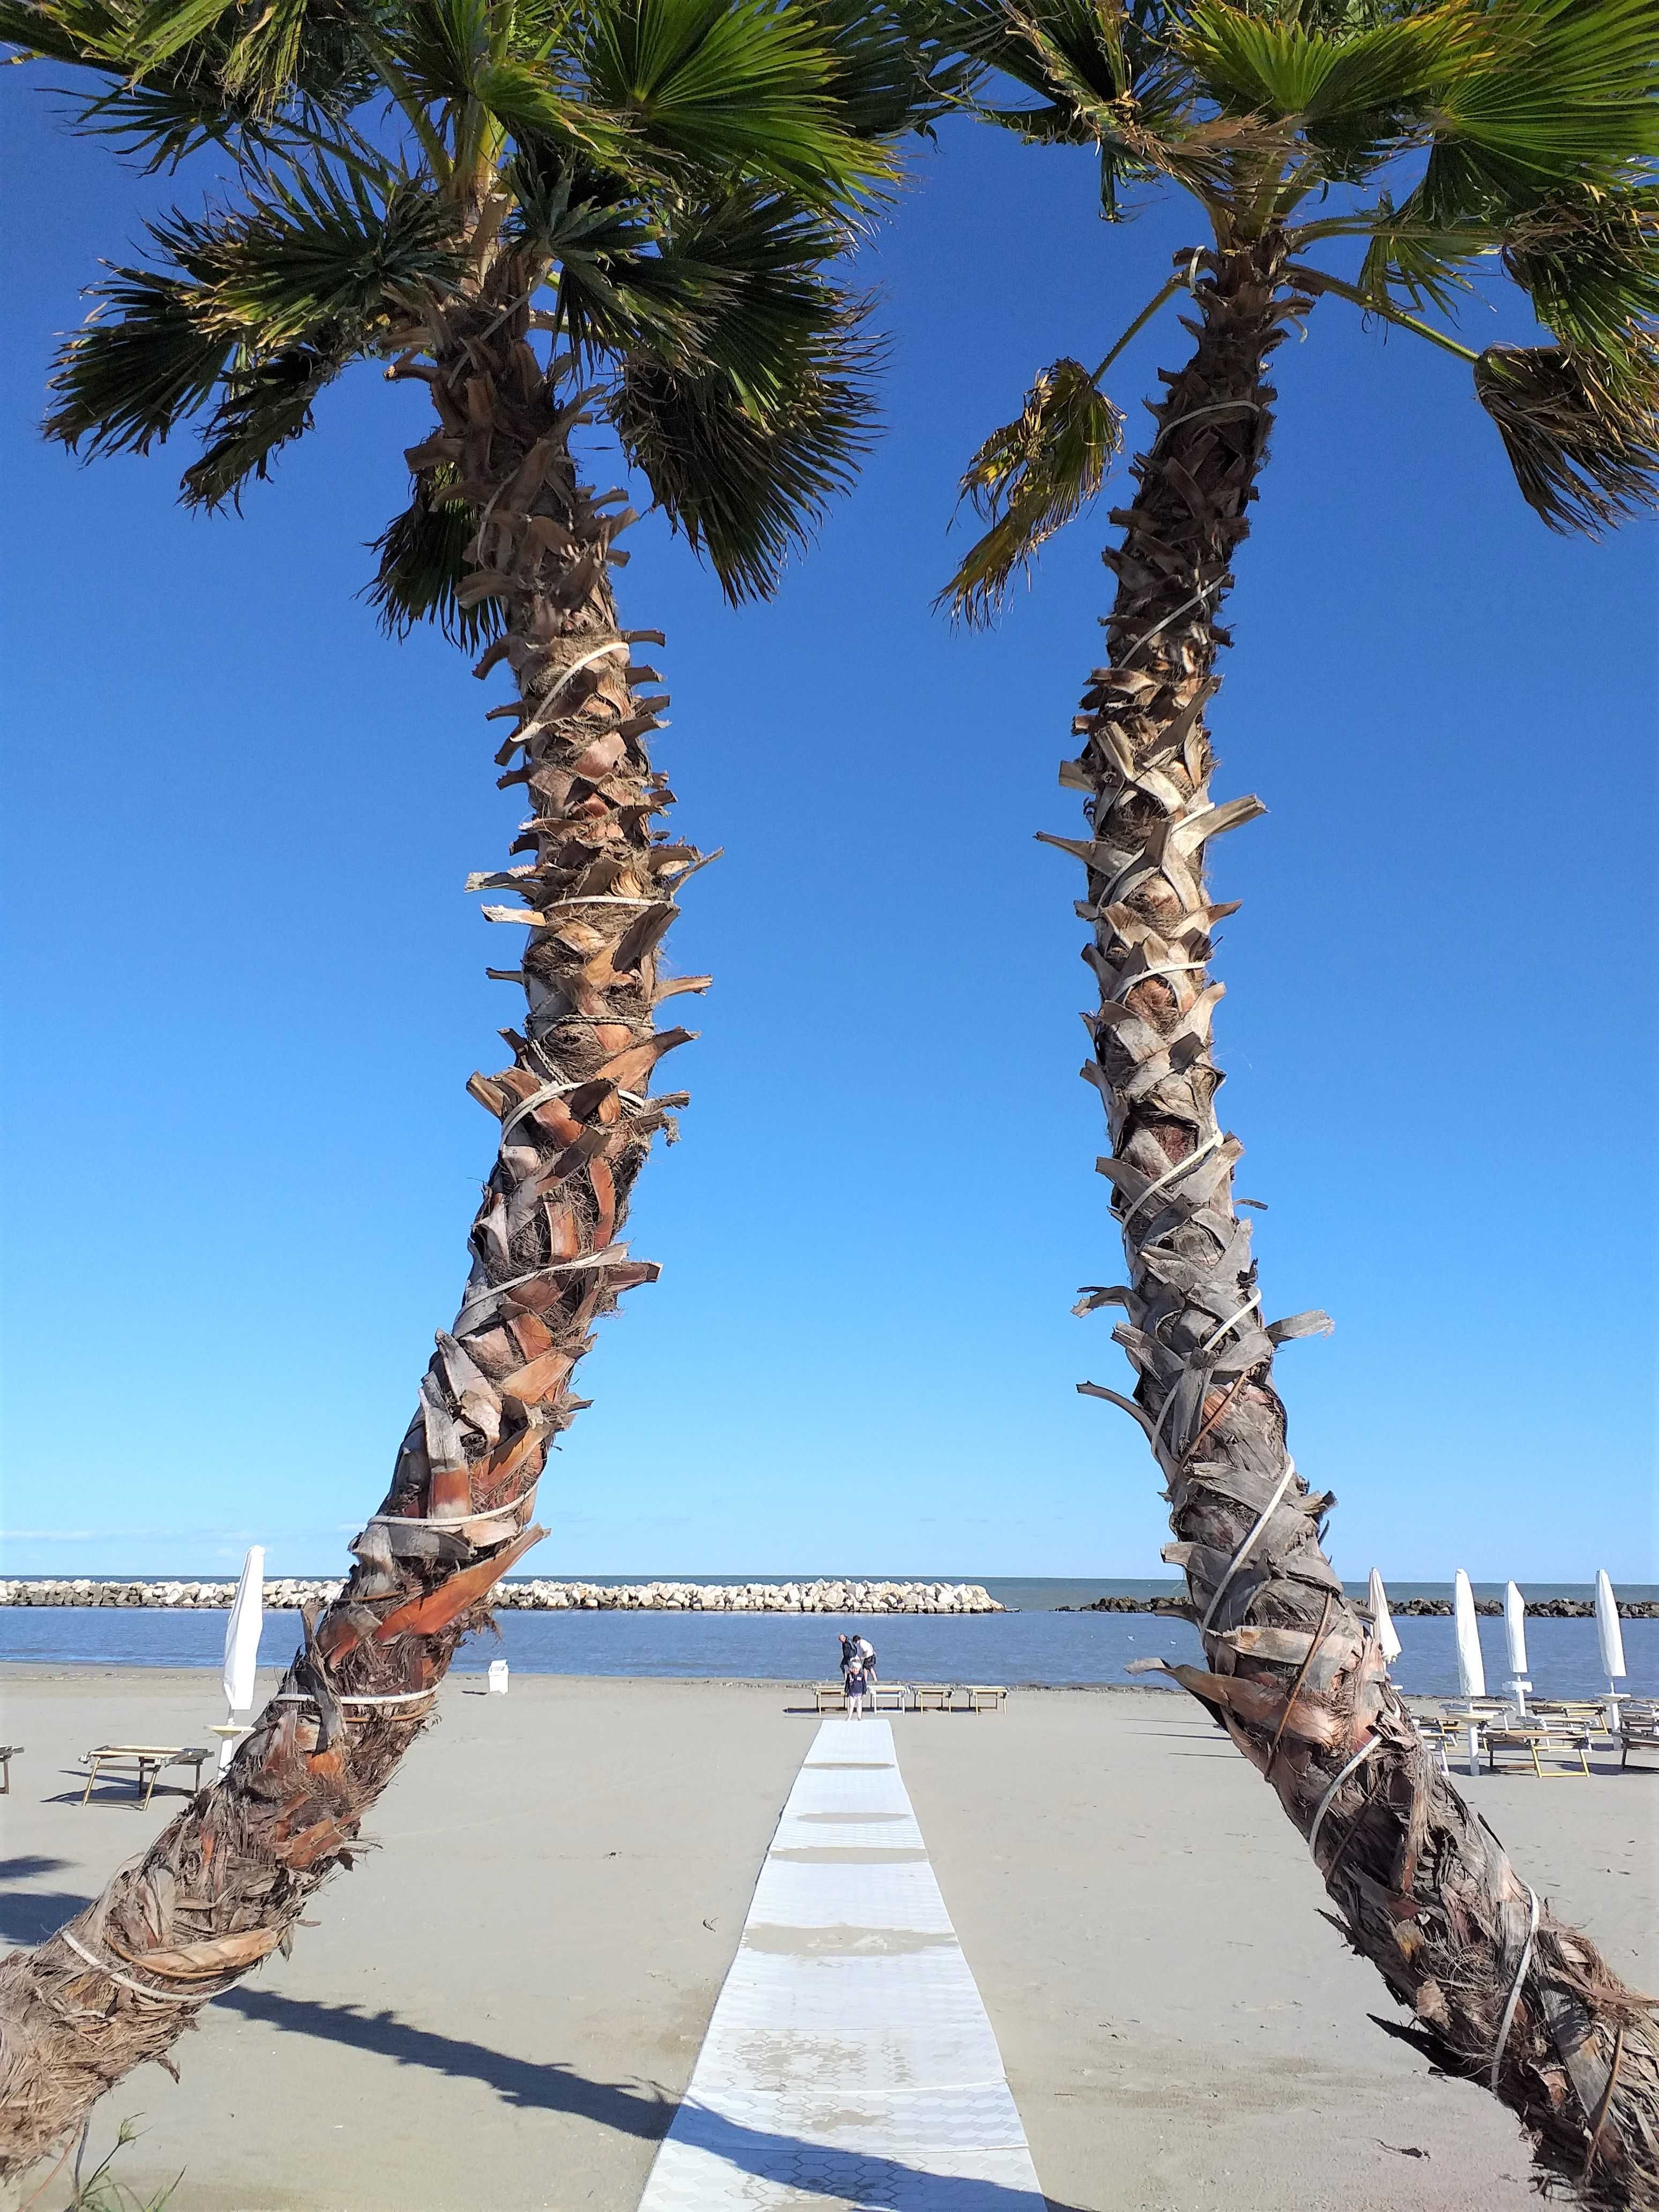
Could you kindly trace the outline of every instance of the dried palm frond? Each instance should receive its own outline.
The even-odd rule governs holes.
[[[1659,322],[1659,193],[1651,187],[1610,192],[1590,185],[1550,195],[1504,224],[1502,260],[1506,272],[1531,295],[1534,313],[1555,337],[1570,348],[1615,357],[1629,352],[1634,332]]]
[[[1499,430],[1523,496],[1552,528],[1597,533],[1659,498],[1659,351],[1650,339],[1629,357],[1631,377],[1639,369],[1644,380],[1611,387],[1589,375],[1578,358],[1562,347],[1492,347],[1482,354],[1474,371],[1477,396]]]
[[[1095,497],[1110,460],[1121,448],[1124,418],[1079,362],[1067,356],[1054,362],[1036,380],[1018,419],[994,432],[978,449],[962,479],[961,493],[992,526],[969,550],[939,599],[959,617],[975,625],[988,621],[1002,604],[1016,569],[1028,568],[1041,546]]]

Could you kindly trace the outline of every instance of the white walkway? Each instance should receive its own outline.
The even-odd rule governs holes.
[[[1045,2212],[1042,2198],[990,2022],[945,1907],[896,1762],[889,1722],[826,1720],[797,1777],[763,1869],[737,1956],[720,1993],[690,2087],[658,2154],[640,2209],[646,2212]]]

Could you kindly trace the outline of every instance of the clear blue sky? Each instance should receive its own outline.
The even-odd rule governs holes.
[[[680,1146],[651,1162],[631,1231],[664,1279],[629,1296],[580,1378],[592,1400],[544,1485],[539,1569],[1157,1574],[1164,1514],[1139,1433],[1072,1387],[1085,1376],[1127,1387],[1107,1317],[1071,1318],[1075,1285],[1118,1275],[1097,1099],[1084,1084],[1076,867],[1031,836],[1078,823],[1054,776],[1108,598],[1104,507],[1073,527],[995,634],[957,635],[931,611],[959,467],[1054,355],[1097,358],[1194,234],[1178,204],[1113,232],[1091,215],[1090,161],[949,129],[869,263],[892,344],[882,448],[774,607],[738,613],[654,524],[632,534],[625,616],[667,630],[678,829],[726,856],[690,889],[673,957],[718,977],[672,1074],[695,1093]],[[33,435],[52,335],[74,325],[98,255],[123,258],[167,190],[65,138],[17,70],[6,84],[7,869],[7,1559],[18,1571],[218,1571],[259,1538],[276,1570],[329,1569],[381,1491],[435,1328],[453,1316],[490,1125],[461,1087],[520,1001],[482,972],[515,953],[460,890],[468,869],[500,866],[518,809],[495,788],[483,690],[435,636],[389,645],[356,597],[422,425],[419,397],[360,372],[240,520],[187,519],[171,502],[185,451],[82,468]],[[1650,526],[1599,547],[1553,538],[1522,504],[1459,365],[1327,303],[1280,358],[1281,423],[1231,617],[1238,640],[1215,715],[1221,796],[1259,791],[1271,813],[1214,850],[1217,895],[1245,901],[1221,951],[1224,1120],[1244,1140],[1269,1314],[1324,1304],[1338,1329],[1280,1359],[1299,1466],[1340,1497],[1333,1546],[1343,1572],[1653,1580],[1655,543]],[[1130,412],[1186,340],[1170,314],[1124,358],[1115,390]]]

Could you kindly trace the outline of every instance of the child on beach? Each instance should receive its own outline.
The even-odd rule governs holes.
[[[872,1686],[875,1680],[874,1649],[861,1635],[841,1636],[842,1656],[841,1666],[848,1714],[854,1717],[860,1717],[866,1699],[869,1700],[871,1711],[874,1711]]]

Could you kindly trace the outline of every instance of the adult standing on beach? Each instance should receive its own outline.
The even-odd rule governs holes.
[[[846,1710],[850,1717],[861,1718],[866,1700],[869,1698],[873,1673],[870,1663],[874,1653],[860,1637],[842,1635],[842,1665]]]

